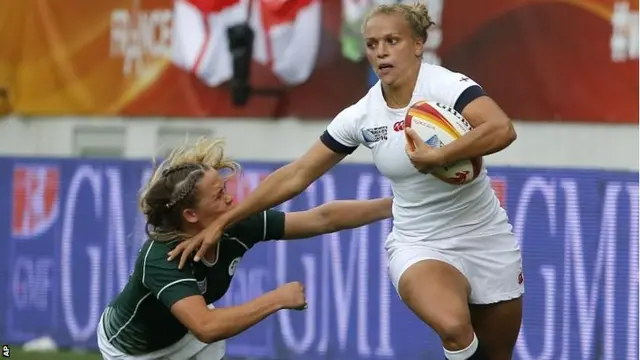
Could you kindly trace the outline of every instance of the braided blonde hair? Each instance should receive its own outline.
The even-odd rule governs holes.
[[[428,30],[435,24],[431,19],[428,8],[424,3],[416,2],[411,5],[399,3],[387,5],[379,5],[372,9],[365,19],[362,26],[362,31],[364,34],[364,30],[369,19],[375,15],[380,14],[390,14],[397,13],[402,15],[410,27],[415,37],[421,40],[425,43],[428,37]]]
[[[186,208],[195,206],[198,200],[197,187],[198,182],[204,175],[207,170],[226,171],[222,176],[229,177],[240,170],[240,165],[224,156],[223,139],[209,139],[205,137],[199,139],[193,144],[187,144],[173,150],[169,156],[156,167],[147,184],[141,190],[139,201],[139,206],[146,219],[146,232],[151,239],[162,242],[185,239],[187,235],[181,230],[182,218],[182,211]]]

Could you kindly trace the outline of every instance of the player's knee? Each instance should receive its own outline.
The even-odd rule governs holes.
[[[457,350],[466,348],[473,341],[474,335],[474,330],[469,320],[461,317],[450,316],[448,317],[443,317],[438,324],[433,324],[434,329],[440,337],[444,347],[450,350]]]

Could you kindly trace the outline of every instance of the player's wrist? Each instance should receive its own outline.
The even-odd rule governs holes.
[[[218,227],[221,231],[224,231],[230,224],[232,220],[232,215],[233,209],[231,210],[226,212],[217,217],[213,223],[212,223],[214,227]]]
[[[251,214],[247,210],[243,201],[237,205],[233,206],[230,210],[222,214],[219,219],[220,220],[219,224],[222,225],[223,230],[228,227],[243,219],[247,218],[247,216]]]
[[[286,308],[286,302],[285,297],[280,293],[279,288],[271,291],[264,295],[267,297],[269,303],[273,305],[276,312],[277,311],[282,310]]]
[[[430,166],[436,167],[440,167],[448,165],[447,162],[447,152],[445,148],[444,147],[442,148],[433,149],[433,150],[428,153],[429,157],[428,162]]]

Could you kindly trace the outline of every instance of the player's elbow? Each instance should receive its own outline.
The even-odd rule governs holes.
[[[200,342],[208,344],[213,343],[220,340],[224,340],[221,334],[217,328],[210,328],[203,322],[200,326],[190,329],[191,332]]]
[[[213,310],[211,316],[201,319],[195,326],[190,329],[191,333],[200,341],[204,343],[209,344],[224,340],[230,337],[229,331],[225,330],[233,324],[226,324],[220,319],[214,319],[215,315]]]
[[[334,212],[332,212],[333,207],[331,202],[306,211],[305,214],[304,221],[301,217],[299,226],[304,227],[303,233],[309,237],[336,232],[336,231],[341,230],[339,220]]]
[[[504,119],[495,123],[493,131],[493,135],[499,143],[501,148],[505,148],[512,144],[517,138],[517,134],[513,125],[509,118]]]
[[[196,330],[196,329],[191,330],[192,334],[202,343],[209,344],[224,340],[228,338],[225,334],[222,328],[216,327],[208,329],[204,328]]]
[[[209,334],[202,330],[198,330],[195,329],[191,330],[192,333],[200,342],[208,344],[215,342],[216,337],[212,336],[214,334]]]
[[[509,145],[514,142],[517,138],[517,134],[512,122],[510,120],[507,125],[506,133],[505,137],[508,144]]]
[[[319,234],[327,234],[342,230],[340,222],[339,214],[334,209],[333,203],[328,203],[318,207],[314,210],[315,214],[314,218],[315,220],[316,232]]]

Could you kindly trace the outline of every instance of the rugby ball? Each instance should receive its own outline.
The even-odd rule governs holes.
[[[420,101],[415,103],[408,109],[404,122],[405,128],[412,128],[425,142],[429,146],[433,148],[438,148],[448,144],[458,139],[471,130],[472,126],[455,109],[435,101]],[[482,167],[482,157],[477,159],[465,160],[443,167],[435,169],[431,174],[441,180],[451,184],[460,185],[470,183],[480,174]]]

